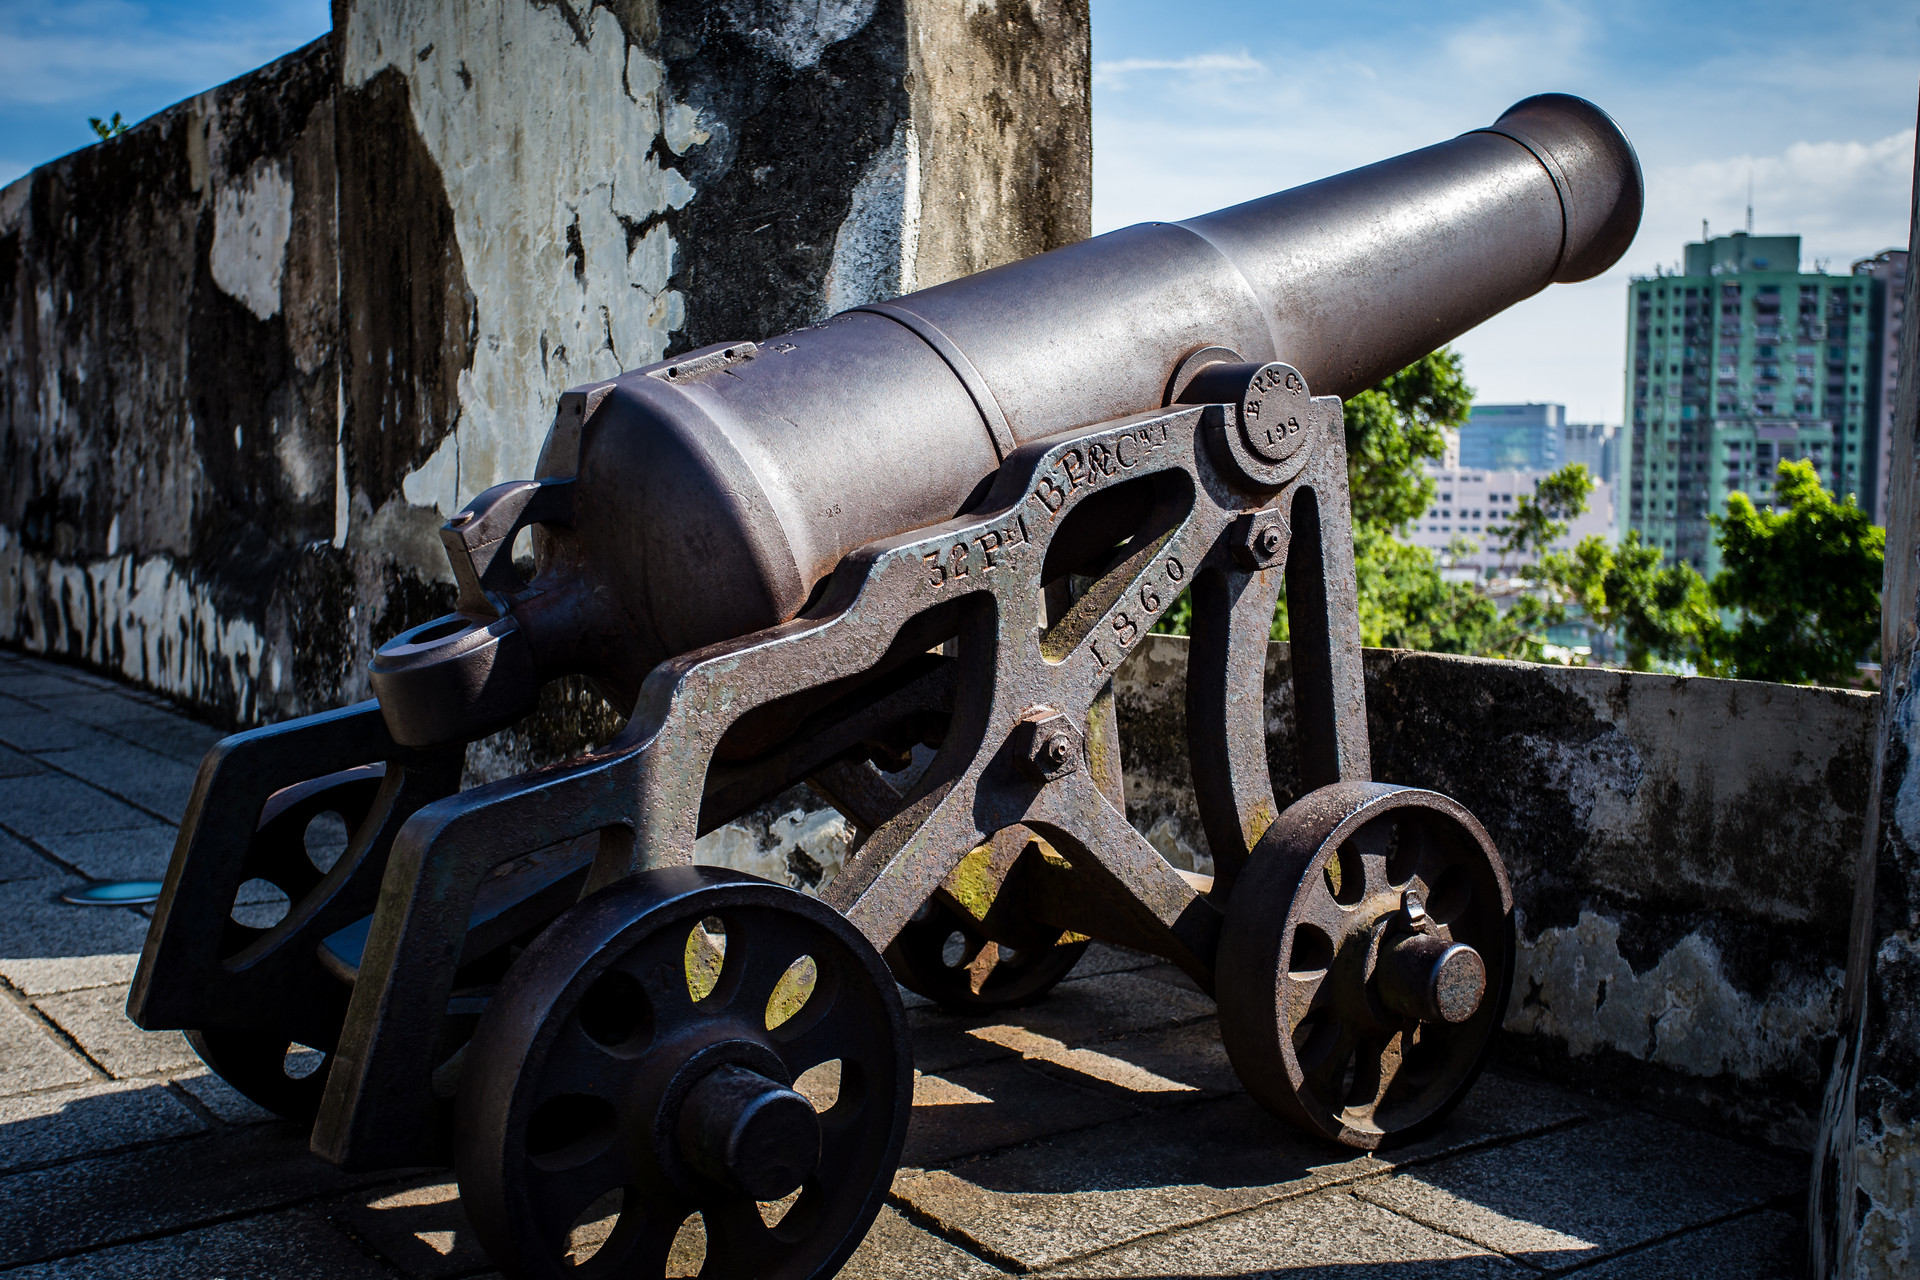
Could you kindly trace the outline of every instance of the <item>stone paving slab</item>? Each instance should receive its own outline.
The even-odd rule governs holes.
[[[30,776],[44,772],[44,767],[37,759],[8,748],[0,747],[0,778],[12,778]]]
[[[1523,1076],[1488,1074],[1446,1125],[1418,1144],[1370,1157],[1291,1132],[1247,1100],[1219,1044],[1213,1003],[1172,965],[1097,944],[1049,999],[1025,1009],[963,1017],[907,997],[920,1071],[906,1158],[888,1206],[842,1274],[860,1280],[902,1276],[979,1280],[1017,1270],[1080,1276],[1280,1275],[1345,1280],[1536,1275],[1567,1257],[1580,1273],[1620,1279],[1792,1275],[1801,1251],[1791,1208],[1801,1165],[1565,1093]],[[144,1033],[124,1019],[124,998],[148,922],[137,910],[69,908],[56,893],[79,877],[150,878],[165,869],[175,831],[157,815],[181,813],[198,759],[219,734],[100,678],[0,653],[0,910],[0,1271],[12,1276],[475,1277],[488,1274],[445,1170],[346,1174],[309,1155],[306,1132],[270,1117],[207,1071],[176,1033]]]
[[[275,1210],[396,1178],[395,1172],[348,1175],[309,1153],[306,1133],[284,1123],[221,1131],[170,1143],[162,1159],[149,1150],[98,1157],[0,1177],[0,1268],[200,1227],[223,1218],[265,1210]]]
[[[906,1276],[919,1280],[1000,1280],[1006,1273],[912,1223],[890,1206],[883,1209],[865,1239],[839,1274],[839,1280],[901,1280]]]
[[[209,1123],[163,1084],[146,1082],[113,1082],[0,1098],[0,1173],[206,1132]]]
[[[44,878],[60,873],[62,869],[46,857],[13,836],[0,831],[0,882]]]
[[[1437,1136],[1402,1151],[1369,1157],[1303,1135],[1263,1111],[1243,1094],[1093,1128],[938,1170],[905,1170],[895,1182],[895,1196],[921,1216],[941,1222],[986,1255],[1025,1269],[1038,1269],[1139,1238],[1333,1185],[1383,1174],[1400,1164],[1579,1120],[1585,1115],[1578,1102],[1555,1090],[1489,1076]]]
[[[97,728],[196,768],[207,749],[223,736],[219,731],[194,722],[165,707],[134,698],[117,691],[101,691],[43,701],[43,708],[71,721]]]
[[[1219,1219],[1172,1234],[1157,1236],[1044,1274],[1050,1277],[1279,1277],[1369,1277],[1375,1280],[1516,1280],[1531,1273],[1476,1245],[1428,1228],[1338,1190]]]
[[[1023,1063],[1002,1061],[921,1077],[916,1081],[915,1105],[902,1160],[912,1166],[937,1164],[1069,1130],[1091,1127],[1134,1112],[1134,1108],[1121,1099],[1091,1095],[1031,1070]]]
[[[94,1070],[55,1033],[31,1012],[23,1009],[6,999],[0,997],[0,1044],[6,1047],[0,1055],[0,1097],[94,1081],[98,1078]]]
[[[279,1122],[279,1118],[248,1099],[202,1065],[197,1063],[194,1067],[173,1077],[173,1085],[190,1096],[196,1104],[224,1123],[235,1125]]]
[[[1797,1193],[1805,1182],[1803,1167],[1664,1120],[1635,1113],[1486,1151],[1452,1157],[1358,1189],[1355,1194],[1414,1219],[1547,1270],[1589,1261]]]
[[[0,698],[0,742],[17,751],[31,753],[60,751],[82,746],[99,735],[100,731],[81,722],[28,705]]]
[[[920,1218],[939,1223],[987,1257],[1023,1269],[1038,1269],[1322,1186],[1384,1170],[1361,1155],[1314,1141],[1282,1125],[1243,1096],[1123,1120],[940,1169],[906,1169],[895,1179],[894,1195]]]
[[[1220,1041],[1216,1019],[1211,1018],[1166,1031],[1141,1033],[1098,1042],[1098,1048],[1075,1047],[1017,1026],[986,1029],[985,1037],[1017,1050],[1038,1070],[1084,1087],[1120,1089],[1143,1105],[1178,1105],[1205,1096],[1240,1092],[1241,1087]]]
[[[100,880],[141,879],[163,879],[168,868],[178,831],[173,825],[155,824],[130,829],[70,834],[43,834],[36,841],[54,858],[76,869],[83,878]]]
[[[488,1259],[475,1237],[460,1202],[458,1185],[441,1172],[397,1187],[386,1187],[345,1197],[327,1207],[327,1217],[404,1274],[422,1280],[441,1280],[445,1277],[462,1276],[487,1269]]]
[[[99,735],[102,741],[81,749],[45,753],[38,759],[47,766],[95,786],[171,823],[181,822],[197,771],[196,766],[159,754],[136,745]]]
[[[1716,1226],[1684,1235],[1671,1242],[1630,1253],[1576,1273],[1583,1280],[1672,1280],[1678,1276],[1691,1280],[1804,1280],[1806,1242],[1804,1222],[1794,1215],[1776,1209],[1741,1216]]]
[[[58,902],[58,890],[77,881],[75,876],[61,875],[0,883],[0,977],[24,994],[36,996],[131,980],[149,922],[135,910],[113,907],[76,907]]]
[[[126,829],[154,825],[155,816],[127,804],[78,779],[49,771],[26,777],[0,778],[0,826],[29,840],[41,835],[58,835]]]
[[[974,1034],[982,1029],[1016,1023],[1029,1031],[1078,1048],[1142,1030],[1160,1030],[1213,1016],[1213,1002],[1204,996],[1127,972],[1114,972],[1062,982],[1044,1001],[1013,1013],[955,1015],[931,1008],[913,1010],[908,1017],[914,1035],[915,1061],[922,1071],[938,1072],[1012,1056],[1017,1053],[989,1036]]]
[[[48,699],[96,693],[103,687],[83,673],[76,671],[47,670],[43,667],[15,665],[0,673],[0,693],[12,698],[42,703]]]
[[[200,1066],[200,1061],[180,1031],[148,1031],[137,1026],[126,1016],[127,986],[116,985],[44,997],[34,1002],[35,1008],[68,1033],[89,1057],[116,1078],[180,1073]]]
[[[153,1239],[138,1241],[5,1272],[9,1280],[241,1280],[279,1280],[296,1277],[325,1277],[332,1280],[391,1280],[393,1272],[355,1247],[354,1243],[310,1210],[298,1209],[250,1217]]]

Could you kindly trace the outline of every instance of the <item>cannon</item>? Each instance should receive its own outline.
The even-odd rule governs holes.
[[[709,347],[563,394],[533,478],[488,489],[441,530],[458,589],[455,612],[391,639],[371,661],[372,701],[225,738],[203,762],[128,1003],[142,1027],[183,1029],[213,1070],[265,1107],[310,1126],[313,1150],[348,1168],[452,1163],[476,1233],[508,1275],[659,1274],[692,1223],[705,1233],[706,1275],[832,1275],[868,1230],[898,1164],[911,1098],[911,1047],[897,983],[957,1009],[1039,1000],[1095,938],[1166,958],[1216,997],[1224,1049],[1253,1098],[1330,1142],[1371,1149],[1431,1128],[1471,1087],[1506,1004],[1513,966],[1512,891],[1499,854],[1475,817],[1447,796],[1370,778],[1341,400],[1551,282],[1589,279],[1617,261],[1636,232],[1643,195],[1637,159],[1613,121],[1582,99],[1546,94],[1455,140],[1186,222],[1139,225],[769,338]],[[1182,595],[1192,603],[1186,734],[1213,876],[1173,868],[1126,820],[1112,678]],[[693,860],[698,835],[803,782],[846,815],[858,839],[818,897]],[[460,790],[465,746],[530,714],[546,682],[582,675],[631,716],[606,746],[518,777]],[[1300,800],[1279,811],[1266,759],[1264,650],[1277,607],[1289,617]],[[268,928],[235,919],[239,886],[258,878],[284,890],[291,909]],[[322,814],[343,817],[352,837],[338,857],[313,857],[305,836]],[[511,550],[530,531],[531,573]]]

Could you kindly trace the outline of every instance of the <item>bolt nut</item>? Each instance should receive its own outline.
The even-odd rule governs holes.
[[[1081,734],[1063,713],[1049,712],[1022,721],[1016,728],[1012,744],[1017,765],[1034,783],[1045,784],[1072,773],[1077,769],[1081,754]]]
[[[1269,568],[1284,557],[1289,539],[1290,531],[1285,517],[1280,510],[1269,508],[1240,517],[1235,526],[1231,545],[1235,560],[1243,569],[1256,570]]]

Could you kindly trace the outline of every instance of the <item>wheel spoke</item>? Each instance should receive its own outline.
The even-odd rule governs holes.
[[[609,1237],[585,1264],[576,1264],[577,1271],[587,1280],[596,1280],[600,1277],[662,1275],[668,1264],[670,1251],[679,1227],[692,1210],[685,1202],[660,1198],[639,1204],[631,1203],[637,1189],[629,1187],[626,1191],[630,1201],[622,1206],[620,1220]]]
[[[730,930],[728,952],[721,979],[726,1009],[755,1021],[763,1019],[776,985],[794,963],[819,947],[808,948],[802,939],[785,936],[786,930],[757,930],[743,926],[736,937]]]
[[[1284,984],[1281,996],[1283,1007],[1288,1013],[1288,1030],[1290,1035],[1302,1018],[1331,1002],[1331,989],[1328,983],[1330,971],[1323,971],[1301,976],[1289,973],[1281,975],[1280,981]]]
[[[1356,1047],[1352,1091],[1347,1099],[1347,1113],[1371,1123],[1375,1112],[1398,1072],[1402,1054],[1400,1032],[1384,1039],[1373,1037],[1359,1042]]]
[[[845,1024],[859,1020],[837,1016],[841,1011],[837,1007],[828,1010],[826,1015],[814,1021],[802,1033],[780,1043],[781,1058],[796,1077],[821,1063],[839,1059],[843,1061],[863,1061],[858,1049],[863,1042],[857,1033],[851,1037]]]
[[[702,1270],[702,1276],[745,1278],[759,1276],[770,1271],[782,1247],[763,1219],[756,1203],[750,1200],[740,1199],[702,1207],[702,1215],[706,1222],[707,1264]]]
[[[1303,1072],[1308,1089],[1322,1104],[1338,1114],[1343,1100],[1337,1096],[1344,1079],[1346,1066],[1356,1047],[1356,1037],[1348,1024],[1336,1018],[1333,1047],[1309,1067],[1303,1063]]]
[[[1392,816],[1368,822],[1351,839],[1359,853],[1358,861],[1363,881],[1359,898],[1363,901],[1388,889],[1387,855],[1394,833]]]
[[[571,1168],[552,1170],[540,1168],[530,1157],[521,1157],[527,1165],[529,1195],[534,1205],[539,1236],[543,1245],[565,1256],[568,1233],[580,1215],[605,1193],[626,1185],[627,1173],[617,1140],[613,1147],[594,1158]],[[633,1206],[623,1206],[623,1214]]]
[[[639,982],[645,994],[656,1027],[667,1028],[682,1026],[696,1018],[688,983],[685,960],[687,933],[676,930],[669,930],[649,937],[622,957],[615,966]]]
[[[540,1083],[539,1094],[542,1099],[565,1094],[588,1094],[611,1102],[619,1097],[622,1082],[631,1073],[631,1065],[620,1060],[586,1035],[576,1018],[561,1028],[550,1051]]]

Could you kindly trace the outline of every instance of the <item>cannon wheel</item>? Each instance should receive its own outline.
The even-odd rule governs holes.
[[[954,1011],[982,1011],[1023,1006],[1043,997],[1070,973],[1090,945],[1086,940],[1016,950],[987,940],[970,915],[935,895],[916,912],[884,954],[900,985]]]
[[[494,1262],[514,1277],[698,1274],[708,1277],[831,1276],[858,1245],[883,1203],[902,1149],[912,1092],[910,1045],[898,993],[880,956],[841,915],[798,893],[725,868],[689,866],[638,873],[571,907],[520,956],[498,988],[471,1043],[457,1106],[455,1166],[470,1222]]]
[[[1219,951],[1217,994],[1223,1043],[1242,1082],[1263,1106],[1300,1127],[1354,1147],[1370,1149],[1416,1136],[1441,1121],[1475,1081],[1506,1006],[1513,970],[1512,896],[1504,866],[1485,831],[1462,806],[1438,793],[1377,783],[1341,783],[1319,789],[1290,807],[1264,836],[1233,889]]]

